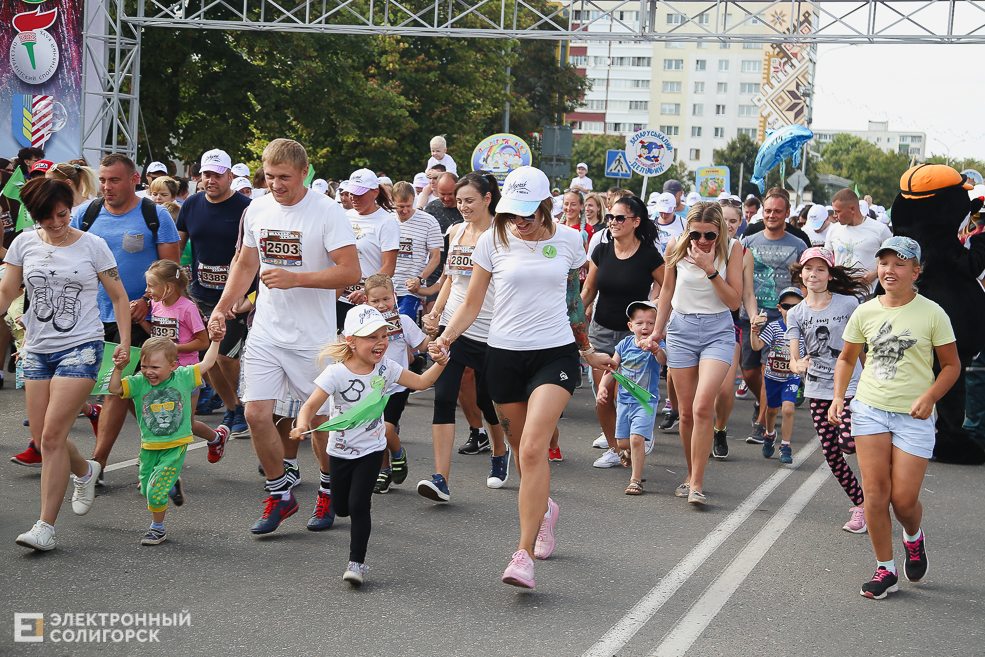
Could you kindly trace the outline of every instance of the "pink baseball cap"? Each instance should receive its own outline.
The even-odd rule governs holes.
[[[834,267],[835,265],[834,257],[831,251],[823,247],[810,247],[802,253],[799,262],[802,266],[804,264],[809,260],[815,258],[819,258],[826,262],[829,267]]]

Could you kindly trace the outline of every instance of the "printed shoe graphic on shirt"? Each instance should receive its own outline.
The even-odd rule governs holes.
[[[61,295],[56,301],[58,308],[52,320],[52,324],[56,331],[63,332],[69,332],[74,328],[80,316],[79,297],[83,289],[82,285],[73,281],[65,285]]]
[[[28,280],[33,289],[30,305],[37,319],[42,322],[47,322],[51,320],[56,311],[53,291],[48,282],[47,277],[42,273],[35,272],[27,277]]]

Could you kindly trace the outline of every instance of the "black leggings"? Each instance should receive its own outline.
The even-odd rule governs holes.
[[[369,538],[371,531],[371,507],[373,491],[382,465],[383,451],[376,451],[354,459],[344,459],[329,455],[329,471],[331,479],[332,505],[338,517],[351,517],[349,561],[364,563]]]
[[[849,409],[850,398],[846,398],[841,427],[835,427],[828,422],[827,415],[832,400],[808,399],[812,419],[821,444],[823,454],[832,472],[848,496],[857,507],[864,503],[864,495],[861,487],[844,456],[855,453],[855,443],[851,433],[851,413]]]
[[[435,383],[434,399],[433,424],[455,424],[456,409],[464,370],[470,366],[475,373],[476,399],[486,421],[490,426],[498,425],[499,421],[483,375],[487,345],[461,335],[451,346],[449,361]]]

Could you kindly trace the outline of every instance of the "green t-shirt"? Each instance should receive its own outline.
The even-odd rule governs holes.
[[[869,406],[889,412],[909,413],[914,401],[933,385],[934,348],[956,342],[949,318],[939,305],[918,294],[912,301],[903,306],[890,308],[882,305],[880,296],[860,305],[852,314],[843,333],[843,341],[858,344],[866,343],[870,347],[858,387],[856,397]]]
[[[138,422],[141,434],[142,448],[153,450],[167,449],[191,443],[193,439],[191,427],[193,412],[190,401],[191,391],[202,383],[200,365],[179,367],[168,379],[156,386],[152,386],[142,374],[125,377],[122,381],[123,391],[121,398],[135,400]]]

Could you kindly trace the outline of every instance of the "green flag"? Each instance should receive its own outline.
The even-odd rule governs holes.
[[[312,430],[304,433],[311,433],[315,431],[337,431],[351,429],[368,423],[382,417],[384,409],[390,396],[382,394],[382,389],[385,384],[385,379],[381,376],[375,376],[371,383],[373,390],[367,397],[348,410],[340,414]]]
[[[857,196],[861,198],[861,194],[858,187],[857,182],[854,187],[854,191],[856,195]]]
[[[13,173],[7,183],[0,192],[1,195],[20,203],[20,189],[26,181],[22,170],[19,165]],[[23,204],[21,204],[15,224],[15,230],[19,231],[30,225],[32,221]]]
[[[105,342],[101,363],[92,395],[109,394],[108,388],[115,365],[113,361],[113,357],[114,351],[118,344],[110,342]],[[140,348],[132,347],[130,354],[130,360],[128,364],[121,373],[122,378],[133,374],[140,360]]]
[[[653,395],[647,390],[641,387],[618,371],[613,370],[612,374],[616,381],[641,403],[644,409],[649,415],[653,415],[655,411],[649,402]]]
[[[315,171],[313,167],[309,163],[309,170],[304,180],[304,186],[310,189],[311,183],[315,176]]]

